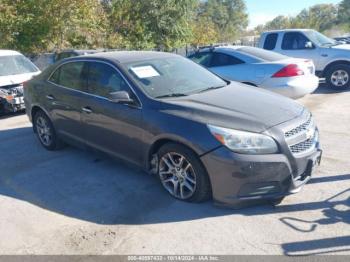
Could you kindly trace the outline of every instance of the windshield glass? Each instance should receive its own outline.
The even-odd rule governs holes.
[[[271,62],[276,61],[287,59],[288,57],[285,56],[277,53],[275,52],[265,50],[260,48],[250,47],[240,47],[242,48],[238,48],[237,51],[243,53],[252,57],[258,60],[263,61]]]
[[[316,31],[304,31],[305,34],[309,39],[311,41],[315,44],[319,46],[336,45],[338,44],[337,41],[333,40],[334,39],[329,38],[322,34]]]
[[[147,60],[125,64],[129,73],[136,81],[145,93],[154,98],[177,96],[183,96],[201,92],[212,89],[222,87],[227,85],[227,83],[212,73],[188,59],[180,57],[167,57],[167,58]]]
[[[22,55],[13,55],[11,56],[0,56],[0,76],[15,75],[29,73],[37,72],[38,70],[36,66],[30,62],[31,61]]]

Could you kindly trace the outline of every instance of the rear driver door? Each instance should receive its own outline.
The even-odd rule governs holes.
[[[136,164],[140,163],[141,156],[142,136],[143,132],[142,127],[142,113],[140,104],[131,105],[115,103],[109,100],[110,93],[120,91],[127,91],[132,99],[138,101],[127,82],[115,66],[105,62],[91,62],[88,62],[88,95],[84,96],[81,101],[82,105],[82,120],[86,143],[91,146],[110,154]]]
[[[87,83],[85,62],[81,61],[73,61],[71,62],[65,63],[58,67],[48,80],[48,84],[46,89],[45,100],[47,110],[49,111],[54,123],[56,129],[59,134],[65,136],[66,138],[76,140],[84,143],[81,126],[81,99],[86,91]]]

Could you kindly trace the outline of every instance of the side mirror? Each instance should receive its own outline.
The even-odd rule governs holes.
[[[134,102],[134,100],[130,98],[130,96],[128,92],[124,91],[119,91],[111,93],[110,92],[109,100],[115,103],[128,104],[133,104]]]
[[[309,41],[305,43],[305,48],[308,49],[313,49],[314,47],[313,43],[310,41]]]

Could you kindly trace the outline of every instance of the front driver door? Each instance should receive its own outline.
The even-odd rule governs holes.
[[[112,102],[108,99],[110,93],[118,91],[127,91],[133,99],[136,99],[129,86],[117,69],[113,65],[103,62],[88,62],[88,91],[89,95],[84,96],[82,102],[82,119],[85,137],[87,144],[100,150],[135,163],[140,163],[141,152],[140,151],[142,132],[142,113],[139,104],[131,105],[121,104]]]
[[[313,44],[312,48],[311,46],[307,47],[307,43],[310,42],[312,43],[305,35],[299,32],[288,32],[284,34],[282,41],[281,49],[281,53],[287,56],[298,58],[303,58],[308,59],[313,61],[316,66],[319,61],[319,51],[318,47]]]

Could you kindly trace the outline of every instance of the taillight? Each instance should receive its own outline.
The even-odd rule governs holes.
[[[304,71],[295,64],[290,64],[283,68],[272,76],[274,78],[288,77],[292,77],[297,76],[304,75]]]

